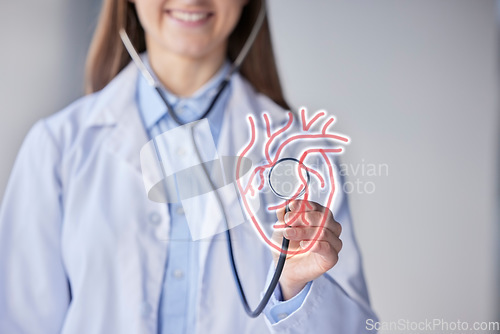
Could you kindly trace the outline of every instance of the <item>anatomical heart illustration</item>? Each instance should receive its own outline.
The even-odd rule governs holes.
[[[245,213],[252,222],[259,236],[271,247],[281,252],[281,245],[271,241],[257,215],[256,208],[273,211],[284,208],[288,202],[297,199],[302,199],[300,209],[294,210],[292,218],[286,223],[292,225],[299,217],[307,224],[305,211],[308,201],[317,201],[327,208],[331,208],[336,194],[336,171],[333,157],[343,152],[344,148],[340,146],[350,143],[350,138],[344,135],[333,133],[329,131],[334,122],[334,118],[326,115],[326,111],[318,111],[307,121],[306,108],[300,108],[300,119],[290,112],[284,125],[273,127],[272,121],[267,113],[263,113],[262,120],[265,125],[265,133],[258,133],[256,121],[253,116],[248,116],[248,123],[251,135],[246,146],[242,148],[238,156],[235,178]],[[269,173],[272,168],[284,159],[292,159],[298,162],[292,168],[297,170],[284,170],[280,176],[287,183],[287,174],[298,179],[290,183],[289,189],[293,189],[287,201],[277,197],[275,203],[269,203],[263,208],[253,203],[260,203],[259,196],[263,193],[269,192]],[[327,218],[327,213],[326,209],[314,238],[304,249],[288,250],[288,254],[292,255],[304,253],[311,249],[319,236]],[[240,175],[245,159],[259,154],[263,157],[259,164],[255,164],[247,175]],[[277,223],[272,227],[277,228],[287,227],[282,223]],[[287,184],[280,185],[284,190]],[[307,182],[310,175],[311,182]]]

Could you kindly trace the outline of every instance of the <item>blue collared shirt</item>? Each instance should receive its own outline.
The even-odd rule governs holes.
[[[168,253],[165,270],[159,310],[159,334],[180,333],[194,333],[196,314],[196,294],[199,271],[198,246],[198,241],[192,241],[185,215],[181,203],[169,203],[168,208],[171,219]],[[206,110],[217,93],[217,88],[230,70],[230,65],[227,60],[215,76],[189,98],[180,98],[163,89],[163,92],[180,119],[185,122],[196,121]],[[139,75],[137,93],[137,102],[148,132],[154,137],[179,125],[168,115],[166,106],[158,94],[146,81],[143,77]],[[297,296],[285,302],[281,302],[281,295],[279,286],[264,312],[271,323],[276,323],[300,307],[310,287],[309,283]],[[222,124],[226,104],[231,94],[231,84],[229,84],[219,98],[217,102],[207,117],[215,144],[217,145]],[[146,63],[148,57],[142,56]]]

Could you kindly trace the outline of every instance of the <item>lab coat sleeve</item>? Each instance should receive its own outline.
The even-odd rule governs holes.
[[[295,334],[306,333],[345,334],[374,333],[368,325],[373,321],[378,321],[370,306],[366,285],[364,280],[361,262],[361,257],[354,237],[346,195],[342,194],[338,210],[334,210],[334,217],[343,227],[341,238],[344,246],[339,254],[339,261],[331,270],[311,282],[310,287],[301,293],[306,293],[305,297],[299,307],[294,306],[290,315],[285,311],[291,307],[281,307],[279,303],[287,303],[274,300],[267,308],[265,319],[271,333],[280,333]]]
[[[39,333],[59,333],[66,313],[70,298],[69,288],[61,258],[61,244],[60,240],[62,215],[61,204],[61,186],[58,168],[61,155],[54,139],[43,120],[35,124],[26,137],[18,155],[8,183],[0,210],[0,333],[34,334]]]
[[[295,296],[289,300],[283,301],[281,290],[279,284],[276,288],[264,310],[264,313],[269,321],[273,324],[276,323],[294,312],[301,306],[305,298],[309,291],[312,282],[308,282],[304,288]],[[274,268],[271,272],[269,273],[274,273]]]

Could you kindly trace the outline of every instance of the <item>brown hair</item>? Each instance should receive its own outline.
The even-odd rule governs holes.
[[[87,58],[85,76],[85,89],[87,94],[100,90],[110,82],[129,62],[130,58],[123,45],[119,36],[119,28],[124,27],[137,51],[142,52],[146,50],[144,31],[139,21],[134,4],[126,0],[104,0],[99,19],[90,47]],[[257,91],[266,95],[283,108],[290,109],[284,98],[278,74],[274,56],[268,22],[266,17],[254,43],[240,69],[240,73],[250,82]],[[228,46],[228,56],[231,61],[235,59],[247,38],[259,12],[261,0],[250,0],[243,10],[239,22],[229,37]]]

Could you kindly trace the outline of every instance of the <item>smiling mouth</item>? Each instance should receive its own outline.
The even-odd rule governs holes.
[[[167,13],[173,18],[179,21],[189,23],[197,23],[205,21],[210,17],[214,14],[213,13],[207,12],[192,12],[177,10],[167,10]]]

